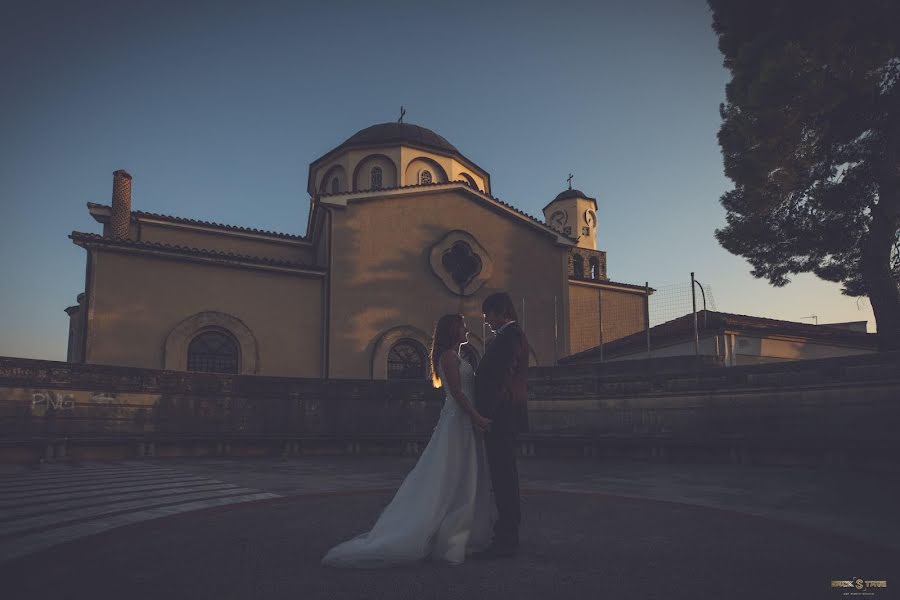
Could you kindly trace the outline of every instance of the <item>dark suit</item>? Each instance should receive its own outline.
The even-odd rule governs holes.
[[[501,546],[518,546],[518,527],[521,520],[518,476],[516,462],[517,433],[528,430],[527,399],[527,374],[529,358],[529,346],[526,336],[516,322],[507,325],[487,348],[478,366],[475,381],[476,393],[475,406],[480,414],[492,420],[489,431],[485,435],[485,448],[490,469],[493,490],[498,512],[498,519],[494,526],[494,543]]]

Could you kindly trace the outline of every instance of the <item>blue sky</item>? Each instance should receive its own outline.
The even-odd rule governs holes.
[[[722,66],[707,6],[703,0],[595,2],[335,2],[6,2],[0,19],[0,207],[0,294],[0,355],[65,360],[68,318],[64,310],[84,288],[85,252],[66,237],[72,231],[101,231],[87,213],[86,202],[110,202],[112,170],[125,167],[134,177],[134,209],[292,233],[304,233],[309,199],[305,191],[308,164],[361,128],[397,118],[401,104],[407,108],[406,121],[434,129],[491,174],[494,195],[534,215],[563,188],[571,171],[575,186],[598,199],[599,247],[607,251],[611,279],[660,287],[688,281],[691,271],[712,287],[718,310],[793,320],[815,314],[820,322],[873,320],[869,301],[843,297],[837,286],[804,274],[782,289],[750,276],[750,265],[719,247],[712,232],[725,221],[718,197],[729,188],[716,138],[728,75]]]

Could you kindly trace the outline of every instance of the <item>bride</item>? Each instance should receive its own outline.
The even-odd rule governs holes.
[[[405,478],[389,504],[383,510],[371,530],[331,548],[322,559],[323,565],[358,568],[385,567],[410,563],[427,558],[452,564],[461,564],[467,555],[486,548],[491,543],[491,526],[496,517],[496,509],[490,495],[490,477],[484,449],[483,432],[490,426],[490,420],[480,415],[474,407],[474,371],[467,361],[460,358],[460,345],[467,343],[468,330],[461,315],[450,314],[441,317],[435,328],[430,359],[435,386],[444,385],[445,399],[439,418],[428,443],[414,467]]]

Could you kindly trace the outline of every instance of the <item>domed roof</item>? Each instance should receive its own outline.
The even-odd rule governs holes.
[[[583,199],[591,201],[596,208],[596,199],[586,195],[581,190],[569,188],[561,192],[542,209],[545,210],[557,201],[574,198]]]
[[[387,122],[370,126],[357,132],[341,144],[338,149],[359,146],[364,146],[388,144],[407,144],[453,154],[461,154],[458,150],[443,137],[429,129],[414,124],[393,122]]]
[[[583,192],[577,189],[567,189],[555,196],[554,201],[570,198],[588,198]]]

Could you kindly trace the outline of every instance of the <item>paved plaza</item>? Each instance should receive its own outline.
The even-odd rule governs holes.
[[[410,598],[843,598],[848,590],[831,589],[831,580],[859,578],[889,581],[887,589],[867,590],[871,598],[892,598],[900,584],[900,475],[795,467],[662,464],[591,459],[519,459],[523,515],[520,554],[512,559],[467,562],[457,566],[427,562],[394,569],[346,570],[322,567],[319,560],[330,547],[369,528],[415,461],[415,457],[306,457],[290,458],[191,458],[47,464],[32,467],[0,466],[0,575],[4,599],[87,598]]]

